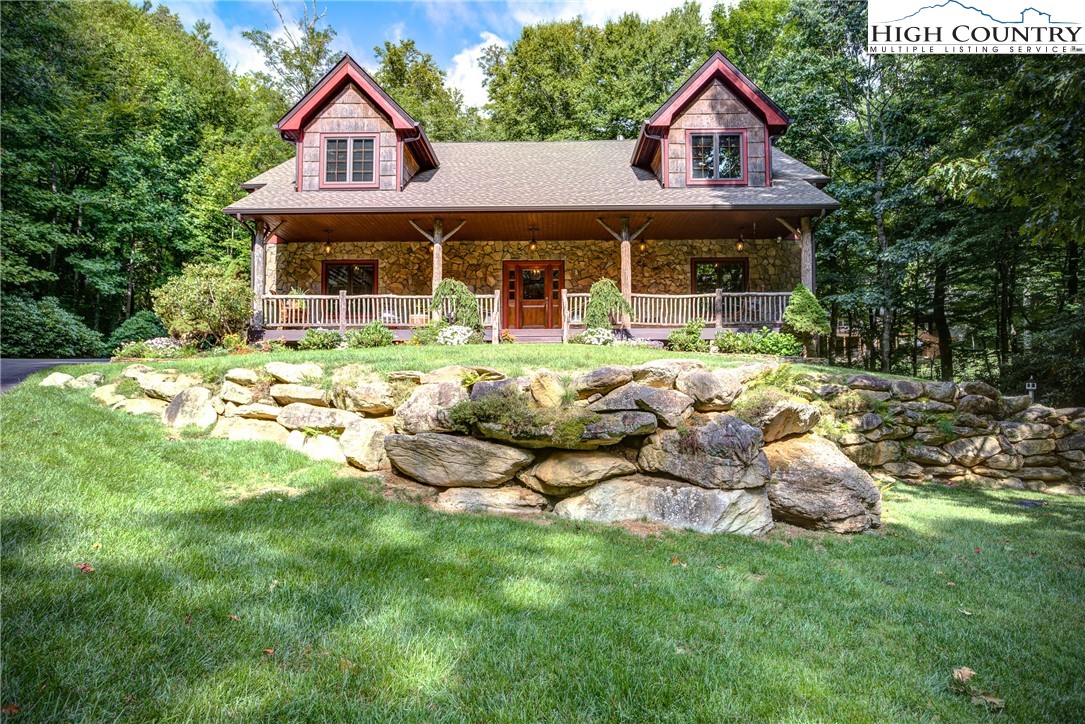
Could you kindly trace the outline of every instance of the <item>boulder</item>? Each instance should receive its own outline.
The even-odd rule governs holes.
[[[95,372],[79,376],[69,381],[66,386],[73,389],[87,389],[101,385],[105,380],[105,375],[100,372]]]
[[[883,468],[886,472],[898,478],[917,480],[921,480],[925,475],[923,467],[913,462],[902,461],[904,462],[890,462],[885,464]]]
[[[250,405],[253,401],[253,396],[251,390],[240,384],[231,381],[228,379],[223,382],[220,390],[219,397],[224,401],[233,403],[237,405]]]
[[[253,419],[276,420],[282,408],[276,405],[272,405],[260,403],[253,403],[253,404],[237,406],[231,409],[228,406],[225,413],[227,416]]]
[[[533,448],[553,447],[574,450],[585,450],[618,443],[627,437],[649,435],[657,430],[657,420],[653,414],[646,412],[619,412],[598,414],[593,421],[585,423],[579,437],[574,440],[568,439],[569,433],[562,423],[546,423],[529,430],[511,431],[495,423],[482,423],[477,426],[477,433],[483,437],[508,442],[522,447]]]
[[[772,362],[753,362],[743,364],[733,368],[719,368],[713,371],[716,374],[735,378],[740,383],[744,384],[768,373],[773,372],[780,368],[780,363]]]
[[[387,373],[387,380],[390,382],[404,382],[415,385],[420,384],[421,378],[425,373],[415,370],[400,370]]]
[[[539,407],[550,408],[560,406],[563,400],[565,391],[564,383],[559,375],[549,370],[543,369],[535,372],[530,378],[529,387],[532,396]]]
[[[1008,414],[1015,415],[1027,409],[1032,403],[1032,399],[1027,395],[1019,395],[1017,396],[1006,396],[1002,398],[1003,403],[1005,406]]]
[[[318,461],[328,461],[343,464],[347,462],[339,443],[334,437],[322,434],[311,436],[299,430],[294,430],[288,434],[286,441],[286,447],[300,452],[312,459]]]
[[[135,363],[126,366],[122,373],[123,378],[136,379],[141,375],[146,373],[153,372],[153,368],[144,364]]]
[[[958,386],[963,396],[973,395],[977,395],[996,400],[1000,397],[999,391],[994,387],[986,383],[978,381],[961,382]]]
[[[212,437],[221,437],[229,440],[256,441],[268,441],[280,444],[285,444],[289,435],[289,431],[274,421],[233,417],[226,417],[219,420],[211,434]]]
[[[891,381],[886,379],[867,374],[856,374],[847,378],[845,384],[854,389],[885,392],[889,392],[891,388]]]
[[[347,411],[324,407],[320,407],[304,403],[292,403],[280,409],[276,418],[279,424],[291,430],[343,431],[348,425],[360,419],[356,414]]]
[[[695,409],[702,412],[709,411],[723,411],[729,409],[734,400],[743,392],[744,387],[737,377],[721,377],[701,369],[694,369],[680,373],[676,379],[676,388],[693,399]]]
[[[642,410],[655,414],[663,427],[676,427],[693,413],[693,401],[691,397],[675,390],[657,388],[637,383],[622,385],[588,406],[590,410],[601,413],[634,410]]]
[[[924,392],[924,387],[923,383],[906,380],[893,380],[890,384],[890,390],[894,398],[903,401],[910,401],[919,398]]]
[[[141,398],[126,399],[118,403],[114,409],[120,410],[130,414],[143,415],[152,415],[160,418],[169,403],[162,400],[141,397]]]
[[[771,481],[766,488],[774,519],[803,527],[828,530],[840,533],[855,533],[880,526],[881,502],[880,492],[871,477],[829,441],[815,435],[773,442],[764,448],[771,471]]]
[[[470,399],[475,400],[491,394],[507,392],[517,394],[526,393],[529,389],[530,378],[526,377],[518,377],[516,378],[508,378],[500,380],[481,380],[472,385],[470,392]]]
[[[874,413],[866,413],[866,414],[847,417],[845,420],[855,431],[865,433],[876,429],[882,425],[884,421],[882,417]]]
[[[246,387],[256,385],[259,381],[259,375],[255,370],[246,368],[232,368],[225,373],[225,380],[232,383]]]
[[[813,429],[820,421],[821,415],[820,411],[812,405],[795,400],[781,400],[775,404],[767,411],[759,415],[755,423],[761,430],[765,442],[772,442],[789,436],[806,433]]]
[[[649,386],[665,389],[673,388],[677,377],[680,373],[694,369],[705,369],[706,365],[701,360],[677,358],[675,359],[663,359],[648,361],[631,369],[633,381]]]
[[[1023,457],[1023,467],[1038,467],[1059,466],[1063,463],[1059,457],[1052,455],[1031,455]]]
[[[1045,487],[1043,492],[1054,495],[1077,496],[1085,495],[1085,487],[1077,485],[1064,484]]]
[[[905,456],[910,460],[923,465],[931,465],[940,466],[949,465],[952,461],[952,456],[948,453],[936,447],[921,445],[917,445],[904,448]]]
[[[424,374],[419,378],[419,384],[434,384],[451,382],[457,384],[462,384],[463,378],[470,374],[478,375],[491,379],[501,379],[506,376],[499,371],[492,368],[480,366],[447,365]]]
[[[772,517],[764,488],[736,490],[709,489],[665,479],[635,476],[603,482],[581,493],[558,502],[554,510],[559,517],[576,520],[606,523],[644,520],[678,529],[692,530],[707,534],[728,533],[760,535],[772,529]]]
[[[386,460],[384,444],[387,433],[385,426],[378,421],[367,419],[359,419],[348,424],[339,438],[339,444],[348,463],[365,471],[375,471],[383,467]]]
[[[534,454],[524,450],[468,437],[431,433],[421,433],[412,435],[393,434],[385,438],[386,453],[393,466],[408,476],[427,484],[442,487],[495,487],[511,479],[519,471],[534,461]]]
[[[661,430],[646,439],[638,455],[638,465],[643,471],[664,473],[706,488],[719,488],[730,489],[759,487],[764,485],[769,475],[768,463],[761,450],[763,439],[760,431],[731,415],[720,415],[703,425],[677,430]]]
[[[957,393],[957,388],[955,383],[951,381],[943,382],[924,382],[924,395],[930,399],[945,403],[952,403],[956,399]]]
[[[390,383],[378,382],[359,382],[334,386],[332,390],[332,402],[335,407],[372,416],[383,416],[391,413],[395,406],[394,393]]]
[[[301,403],[321,407],[329,407],[325,392],[321,389],[301,384],[275,384],[270,387],[270,395],[279,405],[288,405],[292,403]]]
[[[1067,479],[1071,476],[1067,471],[1057,467],[1033,467],[1029,468],[1023,468],[1015,473],[1021,480],[1036,480],[1046,482],[1062,481]]]
[[[957,409],[959,413],[967,413],[977,415],[986,415],[998,417],[1002,415],[1003,409],[999,401],[982,395],[966,395],[961,397],[957,404]]]
[[[280,382],[288,384],[302,384],[306,381],[323,377],[323,370],[320,365],[313,363],[303,363],[269,362],[264,367],[265,371]]]
[[[902,445],[899,441],[886,440],[888,441],[870,442],[843,448],[844,454],[859,466],[866,467],[874,467],[883,465],[900,459],[902,451]]]
[[[150,397],[164,400],[168,402],[174,399],[181,391],[193,387],[201,382],[202,376],[198,374],[193,374],[176,376],[166,373],[157,373],[151,372],[139,376],[135,379],[146,395]]]
[[[540,512],[546,507],[547,501],[543,496],[520,485],[507,485],[497,488],[478,488],[462,487],[450,488],[437,495],[436,507],[447,512],[462,512],[511,515],[522,514],[532,514]]]
[[[430,432],[450,432],[455,430],[448,412],[453,406],[469,399],[468,392],[457,382],[442,382],[438,383],[424,383],[415,388],[409,399],[395,410],[395,428],[397,432],[411,434]]]
[[[205,429],[214,426],[218,419],[218,415],[211,403],[211,392],[204,387],[190,387],[178,392],[162,413],[162,421],[171,428],[181,428],[194,426]]]
[[[580,399],[585,399],[595,394],[601,394],[605,395],[615,389],[632,381],[633,373],[630,367],[618,365],[605,366],[578,376],[574,379],[574,389]]]
[[[957,408],[953,405],[948,403],[935,400],[928,400],[924,401],[911,401],[903,403],[907,410],[918,413],[925,413],[946,414],[954,412]]]
[[[1056,450],[1056,441],[1049,439],[1028,439],[1015,442],[1012,446],[1014,451],[1020,455],[1027,456],[1045,455]]]
[[[1002,448],[997,438],[989,435],[957,439],[945,444],[942,448],[951,455],[955,462],[966,467],[973,467],[993,456],[1002,452]]]
[[[526,485],[536,491],[549,495],[564,495],[611,478],[637,473],[637,466],[620,455],[601,451],[578,451],[576,452],[557,452],[538,463],[521,471],[517,477]]]
[[[99,404],[104,406],[111,407],[127,399],[123,396],[116,393],[117,384],[109,384],[97,388],[91,395],[92,399]]]
[[[1077,450],[1085,450],[1085,433],[1079,433],[1066,436],[1056,441],[1056,449],[1060,452],[1065,452]]]
[[[864,435],[868,441],[875,442],[886,440],[903,440],[913,435],[913,430],[906,426],[884,425]]]
[[[1028,407],[1017,415],[1017,418],[1028,421],[1044,421],[1053,416],[1055,412],[1053,408],[1038,404],[1033,404]]]
[[[847,386],[836,384],[826,383],[818,385],[814,389],[815,395],[826,400],[831,400],[841,393],[848,390]]]

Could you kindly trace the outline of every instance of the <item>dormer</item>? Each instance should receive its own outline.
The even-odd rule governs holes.
[[[633,153],[631,165],[653,171],[663,187],[712,186],[752,186],[763,187],[771,185],[771,144],[788,129],[791,119],[720,52],[716,51],[644,124]]]
[[[439,164],[433,149],[420,124],[408,115],[349,55],[345,55],[276,125],[283,139],[296,145],[295,191],[352,190],[402,190],[414,175],[422,171],[436,169]]]

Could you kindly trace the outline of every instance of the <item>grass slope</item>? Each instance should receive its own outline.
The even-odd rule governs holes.
[[[548,525],[502,518],[439,514],[421,506],[385,501],[368,481],[270,444],[168,438],[160,424],[97,408],[86,391],[36,388],[33,381],[1,396],[3,475],[2,544],[2,704],[17,704],[27,719],[173,719],[616,720],[983,720],[988,714],[945,687],[953,667],[966,665],[979,672],[973,683],[1006,699],[1006,715],[1015,720],[1079,721],[1085,711],[1085,501],[1055,498],[1043,509],[1014,506],[1024,494],[897,486],[886,494],[886,533],[856,537],[771,535],[767,539],[683,534],[641,539],[618,529],[560,521]],[[291,488],[300,495],[257,494],[270,488]],[[77,571],[87,561],[97,572]]]

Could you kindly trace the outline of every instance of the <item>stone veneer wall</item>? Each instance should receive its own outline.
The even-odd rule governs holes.
[[[736,240],[648,240],[643,253],[634,241],[632,253],[632,281],[634,293],[669,294],[690,294],[692,258],[745,258],[749,260],[749,291],[790,291],[800,280],[800,242],[774,239],[746,240],[743,252],[736,251]],[[293,288],[313,293],[322,293],[322,261],[345,260],[375,260],[378,264],[378,293],[405,294],[429,294],[431,275],[431,252],[426,241],[408,242],[333,242],[331,254],[324,255],[322,243],[297,243],[269,245],[267,257],[267,288],[283,294]],[[490,294],[500,285],[503,260],[560,260],[565,262],[565,287],[571,292],[586,292],[599,278],[619,279],[619,243],[615,240],[567,241],[539,241],[533,253],[527,241],[447,241],[444,246],[444,276],[462,281],[479,294]]]

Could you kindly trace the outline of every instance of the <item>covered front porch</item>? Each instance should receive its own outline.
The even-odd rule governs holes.
[[[403,340],[431,318],[430,301],[433,289],[445,277],[460,280],[476,294],[487,338],[495,341],[506,328],[520,341],[566,341],[581,330],[590,286],[601,278],[615,279],[635,314],[620,324],[635,338],[662,339],[673,329],[696,319],[704,321],[706,337],[723,328],[778,327],[792,289],[800,281],[813,287],[813,243],[809,217],[783,212],[702,211],[662,212],[539,213],[412,216],[404,214],[307,214],[264,219],[253,246],[254,325],[264,337],[297,339],[311,326],[345,331],[379,319]]]

